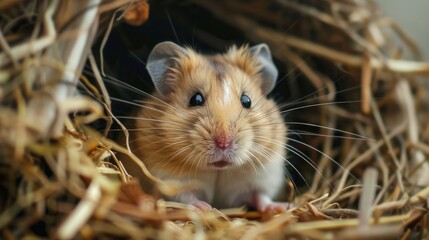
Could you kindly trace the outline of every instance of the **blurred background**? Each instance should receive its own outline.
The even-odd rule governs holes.
[[[393,18],[397,23],[401,25],[416,42],[420,47],[425,60],[427,61],[429,58],[429,24],[428,26],[429,18],[429,0],[414,0],[410,1],[398,0],[376,0],[377,4],[379,4],[385,16]]]

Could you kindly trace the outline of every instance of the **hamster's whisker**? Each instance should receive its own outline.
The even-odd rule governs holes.
[[[200,164],[203,164],[207,162],[209,158],[210,157],[206,154],[204,158],[199,158],[201,157],[196,158],[197,162],[195,174],[196,175],[197,168],[198,169],[200,168]],[[203,153],[205,152],[201,151],[201,155],[203,155]]]
[[[180,128],[162,127],[146,127],[144,128],[127,128],[127,130],[131,132],[135,131],[150,130],[173,130],[179,132],[185,132],[183,133],[189,132]],[[110,132],[123,131],[122,129],[118,128],[113,128],[108,131]],[[144,135],[147,136],[152,136],[150,135]],[[156,134],[159,135],[159,134],[160,133]]]
[[[157,107],[165,107],[165,103],[164,105],[162,102],[150,102],[150,105]],[[135,103],[141,104],[145,104],[146,103],[142,100],[134,100]]]
[[[179,149],[176,150],[169,154],[170,155],[165,156],[154,165],[154,169],[155,168],[160,165],[169,166],[169,164],[173,161],[175,157],[182,153],[186,151],[194,145],[196,144],[191,144],[183,148]],[[175,165],[176,168],[180,166]],[[150,157],[146,158],[149,159],[149,158]]]
[[[129,50],[128,49],[128,53],[132,55],[131,56],[135,58],[142,66],[145,66],[146,65],[146,61],[145,61],[136,55],[133,51]]]
[[[315,95],[320,92],[325,91],[323,90],[327,89],[327,86],[323,87],[318,90],[304,96],[298,99],[282,104],[278,105],[280,109],[285,108],[283,107],[288,107],[304,103],[307,101],[320,101],[320,98],[326,97],[330,95],[331,94],[327,94],[311,98],[308,98]],[[345,92],[358,89],[362,87],[360,85],[356,85],[358,86],[347,88],[348,89],[343,89],[335,92],[334,94],[344,93]]]
[[[261,145],[263,147],[277,155],[280,156],[287,165],[288,166],[292,167],[294,170],[304,182],[308,189],[311,189],[310,186],[305,178],[291,162],[285,157],[281,155],[275,151],[265,146]],[[283,169],[283,173],[287,176],[289,180],[291,180],[296,192],[299,194],[297,195],[301,195],[301,193],[298,188],[298,185],[297,185],[292,177],[292,175],[288,169],[283,167],[283,165],[278,167],[282,167]],[[287,145],[286,148],[286,149],[290,150]],[[299,156],[302,158],[304,157],[297,154]],[[313,165],[312,167],[317,170]],[[292,149],[291,152],[294,152]],[[306,161],[308,160],[303,159]]]
[[[255,163],[253,161],[249,161],[250,164],[253,169],[255,174],[257,174],[258,171],[256,165],[255,167]],[[249,156],[246,158],[250,159],[252,157],[247,155],[250,155],[248,154],[253,155],[250,151],[251,150],[246,150],[246,156]]]
[[[181,170],[178,174],[178,176],[182,176],[183,172],[185,168],[186,167],[182,167],[182,165],[184,166],[188,165],[186,164],[191,157],[194,157],[194,153],[197,149],[198,148],[194,148],[191,152],[187,154],[185,158],[183,159],[182,160],[178,166],[177,165],[177,170],[181,169]],[[189,169],[192,170],[192,169],[193,168]],[[192,143],[191,146],[193,145]]]
[[[204,169],[207,165],[208,160],[209,162],[210,157],[206,152],[202,151],[200,151],[200,155],[196,158],[197,160],[197,164],[195,168],[195,175],[197,175],[198,168],[199,169],[203,167],[199,165],[204,165]]]
[[[177,136],[179,135],[176,133],[181,133],[186,134],[187,132],[186,130],[175,128],[160,128],[155,127],[151,128],[137,128],[125,129],[129,132],[139,132],[143,130],[171,130],[173,131],[165,132],[164,135],[167,136]],[[117,128],[113,129],[111,129],[108,131],[106,132],[123,132],[123,129]],[[152,134],[146,134],[143,136],[148,137],[155,137],[159,136],[159,133],[154,133]],[[135,140],[129,140],[130,143],[134,141]],[[136,139],[143,139],[140,137]],[[103,130],[100,130],[100,132],[103,132]]]
[[[333,187],[322,173],[318,170],[316,165],[312,159],[310,158],[300,150],[295,147],[288,144],[284,144],[280,142],[276,141],[274,144],[285,147],[286,149],[296,155],[303,160],[317,172],[317,174],[319,174],[326,183],[328,183],[331,188],[331,189],[335,189]],[[306,183],[307,186],[310,190],[310,186],[309,185],[303,177],[304,176],[300,176]],[[270,142],[274,142],[267,138],[265,141]],[[288,163],[290,165],[294,165],[292,164],[284,158]],[[298,170],[294,168],[294,170],[298,172]]]
[[[171,134],[173,135],[166,135],[166,137],[168,137],[170,141],[173,140],[175,140],[177,144],[181,143],[185,141],[182,136],[175,135]],[[141,140],[142,139],[144,139],[148,137],[155,137],[158,135],[154,134],[150,134],[152,135],[146,135],[142,137],[135,138],[132,140],[128,142],[130,143],[134,143]],[[156,141],[152,141],[144,146],[151,146],[162,143],[164,146],[163,142],[165,142],[165,140],[163,139],[157,139]],[[136,148],[134,149],[140,150],[142,146],[136,146]]]
[[[305,178],[299,171],[287,158],[283,156],[271,149],[267,147],[260,144],[258,145],[260,145],[268,150],[272,151],[275,154],[281,157],[287,164],[287,165],[292,167],[298,174],[308,188],[309,189],[311,188]],[[288,176],[292,177],[291,173],[285,167],[283,172]],[[298,193],[299,195],[300,193],[300,191],[298,189],[296,184],[294,183],[295,189]],[[287,147],[289,146],[285,146],[282,144],[278,144],[281,146],[285,147],[289,150]],[[293,181],[291,182],[294,182],[293,179],[291,178],[289,179]],[[293,152],[292,150],[291,152]],[[268,160],[270,160],[269,158]],[[282,165],[281,167],[283,167]]]
[[[300,137],[298,138],[303,139],[303,137],[299,134],[300,130],[296,130],[288,129],[287,132],[286,136],[288,137],[293,136]],[[307,132],[305,131],[300,131],[303,132]]]
[[[288,103],[282,104],[275,106],[271,107],[265,114],[259,116],[263,118],[269,115],[274,113],[277,114],[278,110],[279,109],[283,109],[283,108],[292,106],[300,104],[312,99],[304,99],[312,95],[325,89],[327,87],[325,87],[321,89],[296,100]],[[284,110],[280,111],[281,114],[290,112],[291,111],[301,109],[306,107],[304,106],[311,107],[316,106],[320,106],[323,104],[327,105],[332,104],[350,103],[361,102],[361,100],[356,100],[354,101],[346,101],[340,102],[338,101],[336,102],[320,103],[308,105],[303,106],[294,108],[295,109]],[[336,94],[356,89],[360,88],[360,86],[355,86],[357,87],[353,87],[346,89],[344,89],[335,93]],[[256,107],[258,103],[263,98],[262,96],[251,109],[252,111],[254,107]],[[328,94],[324,95],[319,97],[321,97],[328,96]],[[244,117],[248,116],[246,114]]]
[[[259,113],[255,116],[251,116],[250,120],[252,120],[251,123],[255,121],[261,120],[265,120],[268,116],[273,115],[271,114],[275,115],[279,113],[279,109],[275,106],[270,107],[272,108],[266,109],[265,108],[264,113]]]
[[[343,136],[324,134],[314,133],[312,132],[300,130],[288,130],[287,132],[288,136],[293,135],[300,137],[298,136],[316,136],[329,138],[340,139],[347,139],[359,141],[376,141],[370,138],[349,132],[340,130],[335,128],[332,128],[333,131],[340,131],[345,134],[349,134],[357,136],[355,137],[347,136]],[[265,124],[256,125],[255,127],[267,126],[272,125],[277,125],[281,123],[267,123]],[[252,131],[255,129],[251,128],[243,128],[239,130],[242,131]]]
[[[363,101],[359,100],[351,100],[349,101],[343,101],[329,102],[319,103],[307,105],[302,106],[289,109],[286,109],[279,112],[282,114],[287,113],[298,110],[312,107],[323,106],[339,104],[357,103],[361,103]]]
[[[124,103],[130,105],[138,107],[147,107],[141,103],[140,103],[136,101],[131,101],[127,100],[114,97],[110,97],[110,99],[116,102]]]
[[[246,159],[246,160],[250,158],[249,154],[249,150],[248,150],[243,154],[245,154],[243,158],[239,159],[241,160]],[[252,161],[248,161],[252,164],[253,164]],[[253,165],[253,167],[256,172],[256,169]]]
[[[170,112],[164,111],[159,108],[152,107],[151,105],[143,104],[144,103],[139,103],[139,101],[133,102],[121,99],[115,98],[116,97],[111,97],[111,99],[117,102],[125,103],[131,105],[141,108],[153,110],[153,111],[161,113],[165,115],[170,116],[178,117],[178,115]],[[156,104],[151,104],[154,105],[158,105]]]
[[[197,176],[198,166],[199,168],[199,163],[201,159],[203,153],[204,152],[200,150],[194,157],[191,164],[190,169],[190,174],[188,176],[189,182],[191,179],[191,177],[195,177]],[[194,164],[197,163],[195,166],[195,168],[194,169]],[[207,159],[207,156],[204,158]],[[195,169],[194,170],[194,171],[191,170]],[[203,162],[205,161],[204,159]]]
[[[133,138],[133,140],[130,140],[129,143],[132,143],[145,138],[150,137],[156,137],[160,135],[158,134],[154,133],[156,134],[147,134],[143,136],[137,138]],[[183,139],[180,135],[173,133],[168,133],[170,134],[165,134],[165,136],[169,137],[170,140],[176,139],[179,140]],[[146,146],[149,146],[166,140],[160,139],[157,141],[152,141]]]
[[[187,146],[177,150],[170,154],[164,157],[163,159],[169,158],[168,162],[166,163],[168,164],[176,157],[182,153],[193,147],[193,146],[197,144],[193,143]],[[196,149],[195,147],[193,151],[197,150]],[[191,154],[187,154],[188,157]],[[182,162],[183,164],[183,161]]]
[[[187,124],[179,122],[170,121],[166,120],[162,120],[153,118],[135,117],[125,116],[117,116],[118,119],[129,119],[133,120],[148,121],[154,122],[167,123],[184,126],[188,126]]]
[[[257,157],[250,151],[249,150],[249,154],[252,155],[252,156],[257,162],[266,173],[269,174],[269,173],[262,162],[260,161],[258,157]]]
[[[255,144],[254,149],[258,151],[256,152],[261,155],[263,156],[261,157],[263,157],[269,161],[272,157],[272,155],[270,154],[262,148],[261,149],[260,144]]]
[[[262,155],[268,162],[273,162],[271,161],[273,156],[273,155],[277,154],[280,155],[277,152],[272,150],[268,147],[261,145],[263,144],[256,143],[254,147],[258,152],[258,154]],[[279,167],[283,168],[283,164],[279,164],[278,168]],[[274,154],[271,154],[267,151],[265,150],[269,150]]]
[[[279,86],[279,84],[285,80],[288,76],[294,72],[296,72],[299,74],[295,77],[297,77],[302,74],[301,73],[300,71],[294,71],[298,69],[298,66],[294,66],[288,71],[290,72],[285,73],[282,77],[277,80],[275,84],[275,87]]]
[[[172,146],[178,145],[182,143],[184,143],[188,140],[184,140],[180,141],[177,141],[170,144],[168,144],[164,146],[158,150],[150,154],[147,158],[148,158],[152,156],[157,153],[158,153],[162,150]],[[140,146],[135,148],[134,147],[134,151],[138,151],[139,150],[143,147],[145,146]],[[162,140],[158,140],[160,141],[156,141],[152,143],[150,143],[150,145],[155,144],[162,142]],[[180,140],[178,137],[177,140]],[[139,139],[134,139],[137,140]]]
[[[140,94],[144,96],[150,95],[150,94],[145,92],[140,89],[122,81],[112,76],[106,74],[105,78],[104,76],[102,80],[110,84],[117,86],[135,93]],[[85,71],[85,73],[89,75],[94,76],[92,72],[88,71]]]
[[[277,155],[281,157],[287,165],[288,166],[292,167],[294,170],[304,182],[308,189],[310,189],[310,187],[304,176],[301,173],[286,157],[282,156],[276,152],[271,149],[264,146],[262,146],[273,152]],[[297,153],[293,150],[295,149],[290,149],[289,146],[281,144],[278,145],[285,147],[288,150],[300,157],[306,162],[313,168],[317,171],[316,167],[310,163],[313,161],[307,159],[305,158],[309,158],[304,154],[302,152],[298,153]],[[284,171],[286,175],[292,177],[291,173],[286,168]],[[323,175],[319,172],[319,173],[324,179]]]
[[[335,160],[331,157],[326,154],[322,151],[310,145],[298,140],[291,138],[289,140],[297,143],[307,147],[317,152],[322,155],[328,159],[332,162],[344,172],[348,172],[348,176],[349,174],[355,181],[360,182],[359,179],[354,176],[354,175],[347,171],[347,169],[342,166],[339,162]]]
[[[287,135],[305,136],[314,136],[331,138],[336,139],[346,139],[360,141],[370,141],[373,139],[369,139],[362,137],[364,136],[356,137],[341,136],[325,134],[320,134],[307,131],[297,130],[295,130],[291,132],[291,130],[289,130]]]
[[[134,92],[153,99],[159,102],[165,104],[163,105],[168,106],[180,112],[180,110],[164,101],[156,97],[151,94],[145,92],[129,84],[123,82],[111,76],[107,75],[106,74],[106,78],[102,79],[105,81],[120,87],[126,88]]]
[[[317,124],[308,123],[300,122],[286,122],[287,125],[302,125],[307,126],[316,127],[328,130],[333,130],[331,131],[339,132],[344,134],[348,134],[357,138],[358,139],[375,142],[375,140],[358,134],[343,130],[336,128],[329,127]]]
[[[351,101],[343,101],[329,102],[313,104],[297,107],[289,109],[282,110],[281,109],[280,114],[287,114],[293,111],[308,108],[313,107],[324,106],[340,104],[354,103],[358,103],[362,101],[358,100],[353,100]],[[260,114],[256,117],[252,118],[253,121],[257,121],[261,119],[263,119],[272,114],[278,114],[278,109],[275,107],[273,107],[264,113]]]
[[[273,140],[269,138],[261,137],[257,138],[261,141],[263,141],[269,143],[273,143],[278,146],[288,149],[289,146],[290,148],[290,145],[282,143],[283,142]],[[259,143],[256,144],[258,144],[262,147],[263,147],[271,151],[276,155],[282,158],[288,165],[292,165],[292,163],[291,162],[287,160],[287,158],[281,155],[275,151],[266,146],[263,145]],[[309,159],[305,154],[301,152],[302,155]],[[310,166],[312,161],[310,158],[309,162]],[[272,158],[268,158],[269,161]],[[304,178],[303,180],[305,180]]]
[[[315,133],[312,135],[316,136],[329,137],[345,139],[350,139],[366,141],[370,141],[374,142],[375,140],[364,136],[362,135],[347,131],[336,128],[328,127],[321,125],[308,123],[298,122],[287,122],[286,121],[286,125],[302,125],[320,128],[330,130],[341,133],[351,135],[351,137],[347,136],[324,135],[322,134]],[[256,127],[281,125],[285,124],[285,123],[281,122],[275,123],[277,122],[267,122],[269,123],[258,124],[254,124],[249,128],[243,128],[239,130],[242,131],[250,131],[255,129],[252,127]],[[311,132],[307,132],[307,134],[300,134],[303,135],[309,135],[313,134]],[[292,130],[288,130],[289,133]],[[293,131],[297,132],[297,129]]]

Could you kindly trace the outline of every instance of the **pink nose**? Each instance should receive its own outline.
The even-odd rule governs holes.
[[[224,149],[228,148],[231,144],[231,138],[227,136],[221,135],[220,136],[216,136],[215,139],[215,143],[216,147],[221,148],[219,149]]]

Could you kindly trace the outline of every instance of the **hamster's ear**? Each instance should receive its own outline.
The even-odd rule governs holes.
[[[254,46],[249,49],[252,54],[257,61],[258,61],[261,66],[260,74],[261,74],[263,82],[262,81],[261,87],[264,94],[269,94],[267,93],[271,92],[275,85],[277,77],[278,77],[278,71],[272,60],[272,58],[270,50],[267,44],[260,44],[255,46]]]
[[[179,46],[172,42],[166,41],[168,42],[163,42],[156,45],[149,55],[147,62],[146,67],[158,92],[159,92],[163,95],[167,95],[174,90],[174,83],[169,80],[166,75],[168,69],[174,66],[175,62],[174,58],[178,58],[180,54],[188,55],[187,50]]]

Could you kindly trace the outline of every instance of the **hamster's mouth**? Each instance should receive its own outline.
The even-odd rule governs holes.
[[[216,168],[224,168],[228,166],[233,165],[229,162],[224,160],[219,160],[221,161],[212,162],[208,164],[210,166]]]

